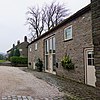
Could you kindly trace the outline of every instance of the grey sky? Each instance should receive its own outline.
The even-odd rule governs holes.
[[[25,14],[29,6],[30,7],[35,5],[39,5],[40,6],[44,4],[45,3],[49,3],[53,1],[51,0],[0,0],[0,52],[5,52],[12,47],[13,43],[17,44],[16,43],[18,39],[19,40],[23,41],[24,36],[29,34],[28,27],[27,27],[24,25],[26,20],[26,16]],[[58,2],[66,4],[67,8],[70,9],[70,12],[74,13],[80,9],[86,6],[86,5],[90,3],[90,0],[55,0]]]

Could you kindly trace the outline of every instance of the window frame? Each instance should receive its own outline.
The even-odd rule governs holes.
[[[73,38],[73,36],[72,32],[73,34],[72,25],[69,26],[64,29],[64,40],[66,40],[64,41],[69,40]],[[68,29],[71,28],[71,37],[69,38],[67,38],[67,33],[66,35],[65,31]]]

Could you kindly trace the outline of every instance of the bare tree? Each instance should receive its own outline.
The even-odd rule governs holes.
[[[53,2],[49,5],[45,5],[45,6],[42,10],[45,14],[45,22],[47,26],[48,31],[49,30],[60,23],[60,22],[66,18],[67,15],[68,17],[68,10],[63,3],[61,6],[61,4],[54,2]]]
[[[29,8],[29,9],[26,14],[27,14],[27,24],[29,25],[29,29],[31,32],[32,37],[35,38],[41,35],[42,32],[44,28],[44,21],[45,17],[44,19],[44,14],[40,12],[42,11],[39,10],[39,8],[32,7],[34,8]]]
[[[33,39],[34,39],[41,35],[45,30],[46,28],[46,32],[47,31],[59,24],[61,21],[65,19],[68,14],[67,11],[68,13],[68,8],[67,10],[65,6],[55,2],[53,2],[49,5],[46,4],[42,9],[41,11],[40,9],[35,7],[31,8],[29,8],[29,9],[26,14],[27,14],[27,23],[29,26],[29,30],[31,31],[31,35]]]
[[[69,15],[68,10],[63,3],[61,6],[59,3],[54,5],[56,6],[55,19],[54,24],[57,25],[61,22]]]
[[[54,28],[53,22],[52,24],[52,20],[56,10],[56,8],[53,2],[50,6],[46,5],[45,6],[42,10],[44,12],[45,16],[45,21],[47,29],[48,30],[50,30],[53,26]]]

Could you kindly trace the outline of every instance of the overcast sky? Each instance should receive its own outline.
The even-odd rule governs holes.
[[[11,48],[13,44],[16,44],[17,40],[19,40],[23,41],[24,36],[29,34],[28,27],[27,27],[24,25],[26,20],[26,16],[25,14],[27,11],[28,7],[31,7],[35,5],[39,5],[40,6],[44,4],[45,3],[49,4],[48,3],[52,2],[52,0],[0,0],[0,52],[2,52],[6,53],[7,50]],[[80,9],[84,7],[90,3],[90,0],[56,0],[57,2],[66,4],[67,8],[71,10],[69,11],[72,13],[74,13]]]

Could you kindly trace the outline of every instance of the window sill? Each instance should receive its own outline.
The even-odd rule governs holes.
[[[69,39],[66,39],[62,41],[65,42],[73,40],[73,38]]]

